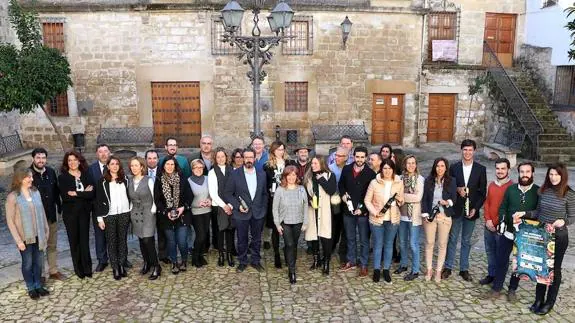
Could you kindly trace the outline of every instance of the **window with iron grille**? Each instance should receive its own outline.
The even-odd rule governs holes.
[[[42,32],[44,46],[57,49],[61,53],[65,53],[64,23],[60,22],[47,21],[42,23]],[[49,100],[46,104],[46,111],[53,116],[69,116],[67,92],[64,92]]]
[[[553,6],[557,4],[557,0],[543,0],[542,3],[541,8],[545,8]]]
[[[313,16],[294,16],[290,27],[283,32],[288,38],[282,44],[282,53],[285,55],[313,55]]]
[[[432,61],[433,53],[433,49],[432,44],[433,40],[457,40],[457,12],[433,12],[428,15],[428,61]]]
[[[575,66],[557,66],[555,84],[555,89],[553,101],[554,105],[563,106],[575,106]]]
[[[308,82],[285,82],[285,112],[308,112]]]
[[[213,15],[211,23],[211,41],[212,55],[233,55],[241,53],[237,46],[233,46],[228,42],[224,42],[222,41],[225,31],[224,26],[222,22],[222,17],[219,15]],[[241,35],[241,26],[237,33]]]

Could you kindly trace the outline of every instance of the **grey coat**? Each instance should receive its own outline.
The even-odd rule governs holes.
[[[135,191],[134,188],[134,183],[133,178],[130,178],[128,184],[128,192],[130,196],[132,204],[131,219],[134,234],[138,237],[141,238],[153,237],[155,235],[156,225],[156,220],[155,209],[153,194],[153,183],[148,176],[144,176]]]

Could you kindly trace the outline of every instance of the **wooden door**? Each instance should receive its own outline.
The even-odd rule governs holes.
[[[484,39],[493,50],[504,67],[512,67],[514,50],[516,22],[516,15],[512,14],[506,14],[486,13],[485,29],[484,34]]]
[[[162,148],[165,144],[165,138],[171,136],[177,138],[179,147],[199,147],[199,142],[201,134],[200,88],[198,82],[152,82],[152,106],[154,133],[154,145]]]
[[[402,144],[403,128],[403,124],[404,94],[373,94],[372,111],[372,144],[381,144],[385,143],[394,144]]]
[[[451,142],[453,139],[454,124],[455,102],[456,94],[429,94],[428,108],[427,142],[435,142],[444,141]]]

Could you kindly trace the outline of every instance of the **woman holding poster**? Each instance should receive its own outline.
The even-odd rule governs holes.
[[[540,189],[540,195],[538,205],[536,211],[532,212],[517,212],[514,216],[514,223],[519,223],[521,217],[536,219],[546,224],[548,230],[555,231],[555,244],[548,244],[548,248],[553,248],[555,253],[554,264],[554,280],[550,286],[538,283],[536,289],[535,303],[530,307],[530,311],[540,315],[545,315],[552,309],[555,303],[561,282],[561,272],[562,262],[569,242],[567,226],[575,222],[575,193],[568,185],[568,171],[564,164],[559,163],[549,166],[544,183]]]

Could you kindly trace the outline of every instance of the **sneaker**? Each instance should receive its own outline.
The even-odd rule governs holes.
[[[479,284],[482,285],[486,285],[490,284],[494,281],[494,277],[489,275],[485,277],[479,281]]]
[[[342,265],[341,270],[341,271],[346,272],[352,270],[356,268],[356,265],[349,262],[345,263],[347,264]]]
[[[419,275],[419,273],[414,273],[412,272],[404,276],[404,280],[407,281],[411,281],[417,279]]]
[[[518,300],[517,298],[516,291],[514,290],[509,290],[507,296],[507,300],[512,303],[518,302],[516,301]]]
[[[390,272],[391,271],[383,269],[385,270],[383,270],[384,281],[386,284],[390,284],[392,283],[391,274],[390,276]]]
[[[409,269],[406,267],[401,267],[401,266],[395,270],[394,273],[395,274],[400,274],[407,271]]]

